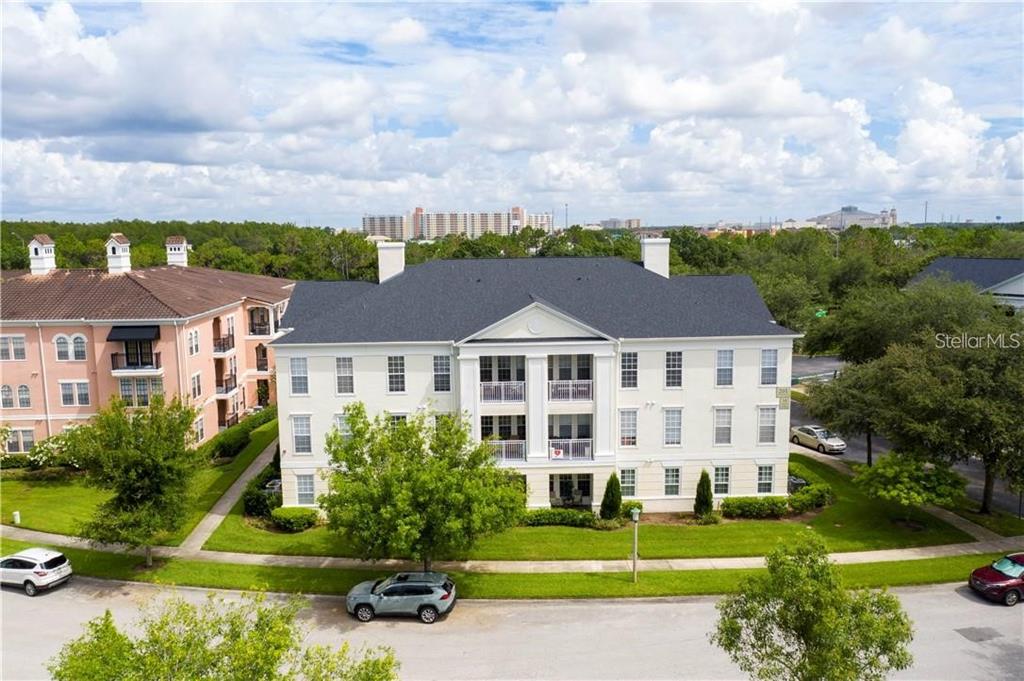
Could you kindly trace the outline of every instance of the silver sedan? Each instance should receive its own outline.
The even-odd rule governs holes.
[[[815,425],[805,425],[791,428],[791,442],[814,449],[821,453],[844,453],[848,445],[843,440],[823,427]]]

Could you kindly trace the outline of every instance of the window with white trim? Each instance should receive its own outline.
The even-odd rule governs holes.
[[[733,386],[733,374],[734,350],[718,350],[716,353],[716,386]]]
[[[0,360],[8,361],[13,360],[26,360],[25,339],[24,335],[2,335],[0,338]]]
[[[191,376],[191,395],[193,399],[198,399],[202,394],[201,377],[201,373],[197,372]]]
[[[30,451],[35,443],[33,429],[12,429],[9,433],[6,448],[7,453],[25,453]]]
[[[677,467],[666,467],[664,470],[664,494],[667,496],[675,496],[679,495],[680,485],[680,469]]]
[[[761,349],[760,381],[761,385],[776,385],[778,377],[778,349]]]
[[[293,447],[294,453],[299,454],[308,454],[312,453],[311,442],[311,417],[307,415],[292,415]]]
[[[732,426],[732,408],[726,407],[716,407],[714,410],[714,445],[726,445],[731,444]]]
[[[667,351],[665,354],[665,387],[670,388],[675,388],[682,387],[683,383],[683,355],[682,351]]]
[[[774,470],[774,465],[758,465],[757,472],[757,493],[762,494],[769,494],[773,492]]]
[[[201,415],[194,423],[194,431],[197,443],[201,441],[205,438],[205,428],[204,419]]]
[[[771,444],[775,443],[776,437],[776,407],[770,406],[768,407],[758,407],[758,444]]]
[[[407,415],[403,414],[390,414],[390,423],[392,427],[397,427],[398,425],[406,423],[407,419]]]
[[[624,496],[636,496],[636,469],[632,468],[620,469],[620,480],[621,494]]]
[[[336,357],[336,390],[338,394],[354,394],[354,382],[353,357]]]
[[[291,394],[296,395],[305,395],[309,394],[308,372],[307,359],[303,357],[294,357],[290,359],[290,382]]]
[[[451,392],[451,357],[448,355],[435,355],[433,358],[433,388],[435,392]]]
[[[188,355],[193,356],[199,354],[200,350],[200,332],[197,328],[188,332],[187,337]]]
[[[620,446],[627,447],[632,447],[637,445],[637,410],[633,409],[625,409],[619,411],[619,416]]]
[[[296,481],[297,499],[297,504],[302,505],[313,505],[315,502],[315,498],[314,475],[310,474],[297,474],[295,477]]]
[[[351,429],[348,424],[347,415],[344,413],[336,413],[334,416],[334,426],[343,440],[348,440],[351,436]]]
[[[57,361],[69,361],[71,357],[70,350],[70,342],[68,338],[64,336],[58,336],[54,339],[54,343],[56,350],[56,357]]]
[[[663,410],[663,442],[665,446],[678,446],[682,444],[682,408],[667,408]]]
[[[87,357],[86,340],[84,336],[78,335],[72,336],[72,353],[75,361],[84,361]]]
[[[59,382],[62,406],[85,406],[90,404],[89,383],[86,381],[68,381],[66,382]]]
[[[5,385],[0,386],[0,407],[7,409],[11,409],[14,408],[14,393],[10,385],[3,384]]]
[[[620,388],[636,388],[638,384],[638,356],[636,352],[622,352],[620,359]]]
[[[388,375],[387,392],[392,393],[401,393],[405,392],[405,369],[404,356],[388,356],[387,360],[388,366]]]
[[[18,402],[18,407],[23,409],[31,407],[31,401],[30,390],[27,385],[22,384],[18,386],[17,392]]]
[[[714,469],[714,494],[719,495],[724,495],[729,493],[730,483],[730,467],[726,466],[716,466]]]
[[[119,387],[121,399],[129,406],[147,406],[150,402],[151,395],[163,394],[163,384],[161,378],[122,378],[119,382]]]

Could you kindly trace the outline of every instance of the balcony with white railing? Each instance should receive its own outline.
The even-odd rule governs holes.
[[[518,403],[525,402],[526,394],[525,381],[501,381],[497,382],[480,382],[480,398],[482,403]]]
[[[592,439],[578,439],[548,439],[548,450],[549,460],[556,461],[593,461],[593,443]]]
[[[526,440],[492,440],[488,443],[492,448],[497,462],[525,462],[527,458]]]
[[[548,382],[548,398],[552,401],[593,401],[593,380],[553,380]]]

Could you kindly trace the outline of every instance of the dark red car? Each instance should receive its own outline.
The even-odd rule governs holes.
[[[972,572],[969,581],[970,587],[988,600],[1001,602],[1008,606],[1014,606],[1024,595],[1024,553],[1014,553],[997,560],[989,566],[980,567]]]

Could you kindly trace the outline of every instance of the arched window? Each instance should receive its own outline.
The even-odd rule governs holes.
[[[70,345],[68,339],[63,336],[58,336],[55,340],[57,355],[57,359],[60,361],[65,361],[70,360]]]
[[[18,388],[18,404],[19,408],[28,408],[31,406],[30,391],[28,385],[20,385]]]
[[[5,385],[0,386],[0,405],[4,408],[13,408],[14,406],[13,392],[10,386],[5,384]]]
[[[75,360],[82,361],[86,360],[86,340],[84,336],[78,335],[72,338],[73,354]]]

